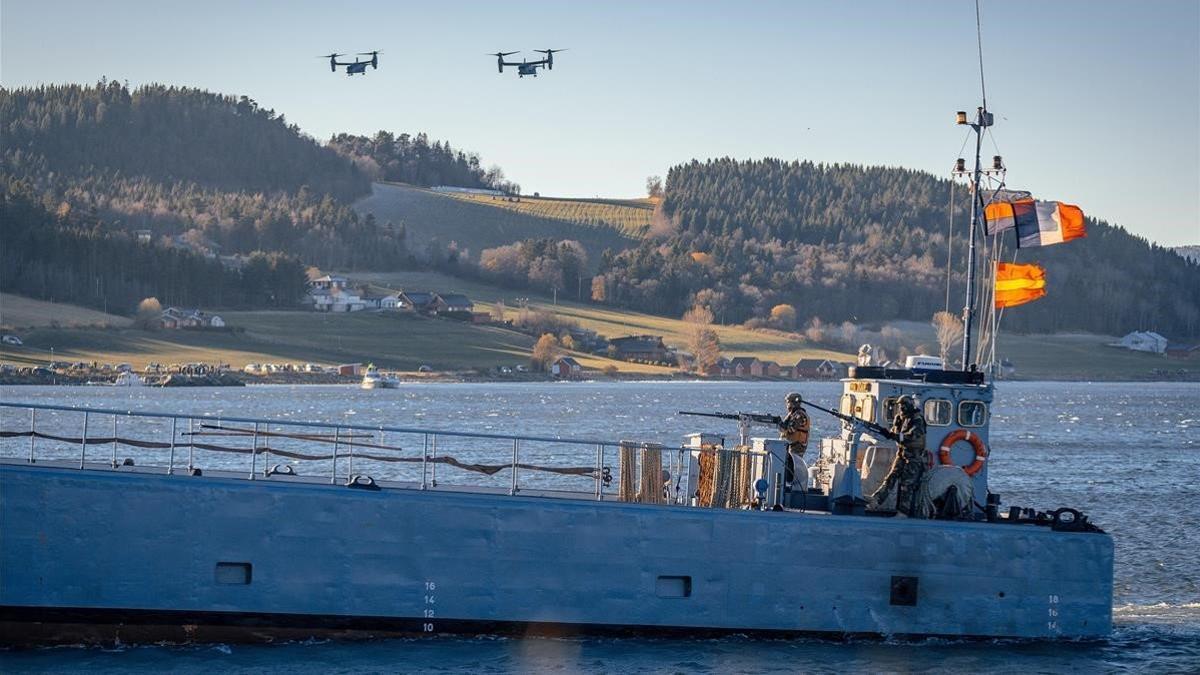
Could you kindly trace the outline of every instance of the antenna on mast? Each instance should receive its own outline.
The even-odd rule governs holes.
[[[970,126],[976,134],[975,157],[974,167],[971,173],[972,208],[971,209],[966,294],[962,317],[964,331],[961,366],[964,371],[971,367],[972,330],[975,311],[977,234],[982,216],[982,206],[981,179],[984,172],[981,159],[982,137],[985,129],[993,125],[994,119],[992,113],[987,110],[982,50],[980,7],[979,0],[976,0],[977,36],[982,104],[977,110],[974,122],[969,121],[965,111],[958,111],[956,117],[957,124]],[[960,158],[956,164],[956,172],[960,171],[965,173],[965,162]],[[1000,165],[999,158],[993,164]]]
[[[979,65],[982,103],[984,111],[987,109],[983,61],[981,27],[981,23],[980,0],[975,1],[977,25],[977,44]]]

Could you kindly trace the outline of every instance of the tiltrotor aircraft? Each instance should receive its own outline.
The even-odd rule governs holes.
[[[536,52],[545,54],[545,58],[537,61],[530,62],[526,60],[519,62],[508,62],[504,60],[505,57],[520,52],[499,52],[487,55],[497,57],[498,72],[503,73],[505,66],[516,66],[519,77],[523,77],[527,75],[537,77],[537,68],[542,67],[549,69],[553,69],[553,54],[557,52],[566,51],[566,49],[548,49],[544,50],[533,50]]]
[[[328,58],[330,62],[330,67],[332,72],[336,72],[337,66],[344,66],[346,74],[349,76],[356,74],[364,74],[368,65],[377,70],[378,64],[378,55],[383,51],[377,50],[372,52],[358,53],[354,62],[340,62],[335,59],[340,56],[344,56],[345,54],[334,53],[327,55],[323,55],[317,58]],[[366,56],[368,55],[373,58],[363,61],[358,59],[357,56]]]

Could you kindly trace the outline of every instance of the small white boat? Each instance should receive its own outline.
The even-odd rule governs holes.
[[[124,387],[136,387],[145,386],[145,381],[135,373],[127,371],[119,374],[111,386]]]
[[[383,374],[374,368],[369,368],[364,375],[361,385],[361,389],[393,389],[398,388],[400,383],[399,379],[392,375],[387,374]]]

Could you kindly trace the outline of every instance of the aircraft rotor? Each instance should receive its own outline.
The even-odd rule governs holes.
[[[565,51],[568,49],[564,48],[565,49],[556,49],[534,50],[536,52],[541,53],[546,55],[546,64],[548,68],[552,70],[553,66],[553,54],[559,52]]]

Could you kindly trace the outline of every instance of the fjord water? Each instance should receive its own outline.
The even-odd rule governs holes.
[[[0,671],[42,671],[415,672],[761,672],[936,671],[1081,672],[1114,671],[1198,672],[1200,663],[1200,517],[1200,385],[1184,383],[1011,383],[998,384],[992,423],[990,482],[1006,503],[1046,509],[1065,505],[1081,509],[1116,539],[1113,635],[1107,642],[1066,644],[937,640],[763,640],[734,637],[715,640],[649,639],[440,638],[357,642],[316,641],[271,645],[127,645],[106,649],[76,647],[0,652]],[[734,433],[723,421],[676,416],[678,410],[779,412],[785,393],[794,388],[824,406],[836,403],[839,384],[646,382],[543,384],[411,384],[396,390],[365,391],[347,386],[270,386],[198,389],[11,387],[0,389],[0,400],[110,408],[586,438],[655,440],[676,444],[683,433],[701,430]],[[499,451],[457,444],[442,450],[467,461],[505,462]],[[246,457],[211,453],[197,456],[197,466],[244,469]],[[26,429],[28,418],[0,408],[0,429]],[[0,442],[0,455],[25,456],[28,440]],[[531,450],[538,461],[570,463],[560,449]],[[819,414],[813,419],[816,436],[835,433],[836,424]],[[405,468],[361,465],[363,471],[382,478]],[[78,420],[64,414],[57,421],[68,435],[78,435]],[[48,443],[38,456],[77,453]],[[108,434],[112,422],[94,418],[95,433]],[[587,450],[577,463],[591,465]],[[524,475],[522,481],[552,480]],[[99,460],[108,450],[93,449]]]

